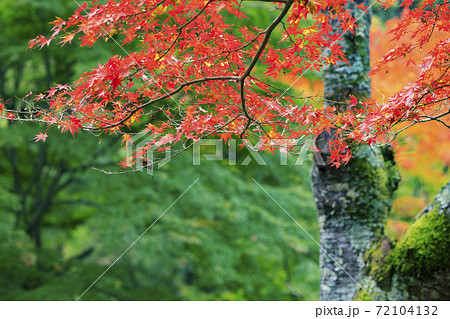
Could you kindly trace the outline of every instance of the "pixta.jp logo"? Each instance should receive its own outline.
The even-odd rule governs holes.
[[[221,139],[203,139],[193,143],[192,148],[192,165],[195,166],[201,165],[202,161],[221,161],[231,166],[248,166],[253,160],[258,165],[264,166],[268,165],[262,156],[260,151],[261,147],[258,143],[254,145],[247,139],[242,140],[242,144],[238,146],[236,139],[229,139],[225,142]],[[151,143],[158,137],[158,133],[151,133],[144,131],[135,135],[130,139],[126,149],[127,164],[135,170],[143,171],[152,176],[155,170],[158,170],[170,162],[172,157],[180,151],[174,150],[170,147],[166,148],[163,152],[159,150],[164,143],[160,141],[153,142],[152,147],[148,148],[149,143]],[[322,158],[315,149],[314,144],[314,140],[312,136],[295,139],[274,139],[270,141],[270,145],[279,149],[279,165],[283,166],[288,165],[288,157],[292,155],[295,159],[294,165],[298,166],[303,164],[306,161],[312,161],[310,154],[311,151],[319,165],[324,164]],[[237,159],[238,147],[240,149],[245,148],[247,152],[239,152],[242,158]],[[142,153],[133,164],[131,162],[134,155]]]

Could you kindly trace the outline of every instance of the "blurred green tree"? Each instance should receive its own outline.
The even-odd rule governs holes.
[[[73,300],[79,297],[98,277],[193,181],[193,176],[199,176],[199,182],[95,285],[83,296],[82,300],[306,300],[317,299],[319,286],[318,247],[273,203],[268,203],[266,194],[251,181],[253,177],[278,198],[285,208],[318,239],[318,233],[313,201],[308,182],[309,176],[308,167],[280,166],[277,155],[263,154],[268,165],[262,168],[253,161],[247,166],[226,167],[227,162],[202,162],[202,166],[192,166],[192,153],[188,152],[176,158],[152,177],[142,173],[108,175],[90,168],[101,168],[123,157],[114,137],[105,137],[101,140],[91,135],[83,135],[75,140],[68,134],[55,134],[45,143],[35,143],[29,139],[42,129],[39,123],[27,124],[0,120],[0,151],[4,159],[0,163],[0,300]],[[67,83],[88,66],[95,65],[102,56],[110,55],[110,49],[104,44],[88,50],[74,46],[61,48],[49,47],[31,53],[24,50],[30,38],[48,31],[48,22],[58,15],[69,14],[76,4],[70,1],[7,0],[0,2],[0,25],[9,27],[0,29],[0,95],[9,99],[8,108],[26,109],[26,104],[14,97],[44,90],[54,83]],[[249,154],[241,149],[238,154],[239,163]]]

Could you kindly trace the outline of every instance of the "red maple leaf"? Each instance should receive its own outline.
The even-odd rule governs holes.
[[[49,136],[45,133],[40,133],[36,135],[34,139],[35,141],[35,143],[39,141],[40,140],[42,140],[44,142],[47,140],[45,139]]]
[[[350,95],[352,96],[350,96],[351,98],[349,102],[349,106],[352,107],[356,106],[358,103],[358,99],[354,96]]]
[[[80,120],[73,116],[71,116],[68,121],[65,121],[62,125],[62,129],[61,127],[62,132],[70,131],[70,132],[74,138],[74,132],[78,132],[78,129],[83,126],[80,124]]]
[[[15,117],[15,114],[10,112],[8,112],[6,116],[6,117],[12,121],[12,123]]]
[[[232,134],[228,132],[225,132],[220,135],[220,139],[223,139],[225,143],[226,143],[228,139],[232,138]]]

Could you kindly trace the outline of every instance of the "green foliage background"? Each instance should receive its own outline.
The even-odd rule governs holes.
[[[47,143],[35,143],[30,140],[45,128],[37,124],[0,121],[0,284],[0,300],[75,300],[162,214],[166,212],[114,266],[83,296],[81,300],[311,300],[318,299],[319,282],[318,247],[253,180],[257,181],[289,214],[318,241],[318,231],[314,204],[309,184],[309,161],[301,166],[294,166],[295,158],[290,158],[287,166],[280,165],[279,154],[262,154],[268,166],[260,166],[253,160],[247,165],[228,166],[226,161],[202,161],[200,166],[193,166],[192,152],[185,152],[151,176],[141,172],[111,175],[92,169],[119,170],[114,164],[123,159],[124,151],[114,137],[81,134],[74,140],[70,134],[60,134],[56,129],[49,131]],[[72,45],[62,48],[55,46],[30,52],[24,51],[29,39],[39,34],[47,34],[54,16],[66,17],[77,7],[73,1],[5,0],[0,3],[0,95],[7,101],[7,108],[25,108],[14,96],[23,96],[31,90],[35,92],[43,91],[55,83],[67,83],[83,70],[105,60],[112,52],[120,50],[113,43],[100,43],[89,50]],[[238,165],[249,154],[242,148],[238,153]],[[198,182],[171,207],[172,203],[198,178]]]

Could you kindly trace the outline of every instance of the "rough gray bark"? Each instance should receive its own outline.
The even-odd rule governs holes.
[[[383,225],[391,206],[391,196],[398,183],[398,176],[395,170],[393,157],[389,150],[375,149],[368,146],[360,146],[354,152],[354,158],[344,167],[336,168],[312,166],[312,185],[318,211],[321,250],[320,257],[321,279],[321,300],[352,300],[359,287],[357,283],[361,280],[365,254],[370,247],[381,240],[383,233]],[[370,96],[370,79],[365,78],[370,69],[369,34],[371,15],[355,7],[363,2],[368,8],[369,0],[356,0],[350,7],[359,27],[355,29],[355,35],[347,31],[340,42],[350,65],[339,63],[337,67],[332,65],[324,70],[324,89],[326,105],[335,105],[344,110],[350,94],[360,98]],[[326,162],[329,155],[328,142],[332,137],[324,131],[317,139],[317,145]],[[334,29],[338,27],[335,22]]]
[[[354,157],[345,167],[337,169],[313,167],[312,173],[313,189],[318,211],[321,250],[320,257],[321,279],[321,300],[352,300],[359,287],[357,283],[361,280],[365,261],[366,251],[381,240],[384,232],[383,226],[391,206],[391,195],[397,184],[398,178],[393,162],[384,157],[380,150],[372,149],[367,146],[361,146],[354,151]]]

